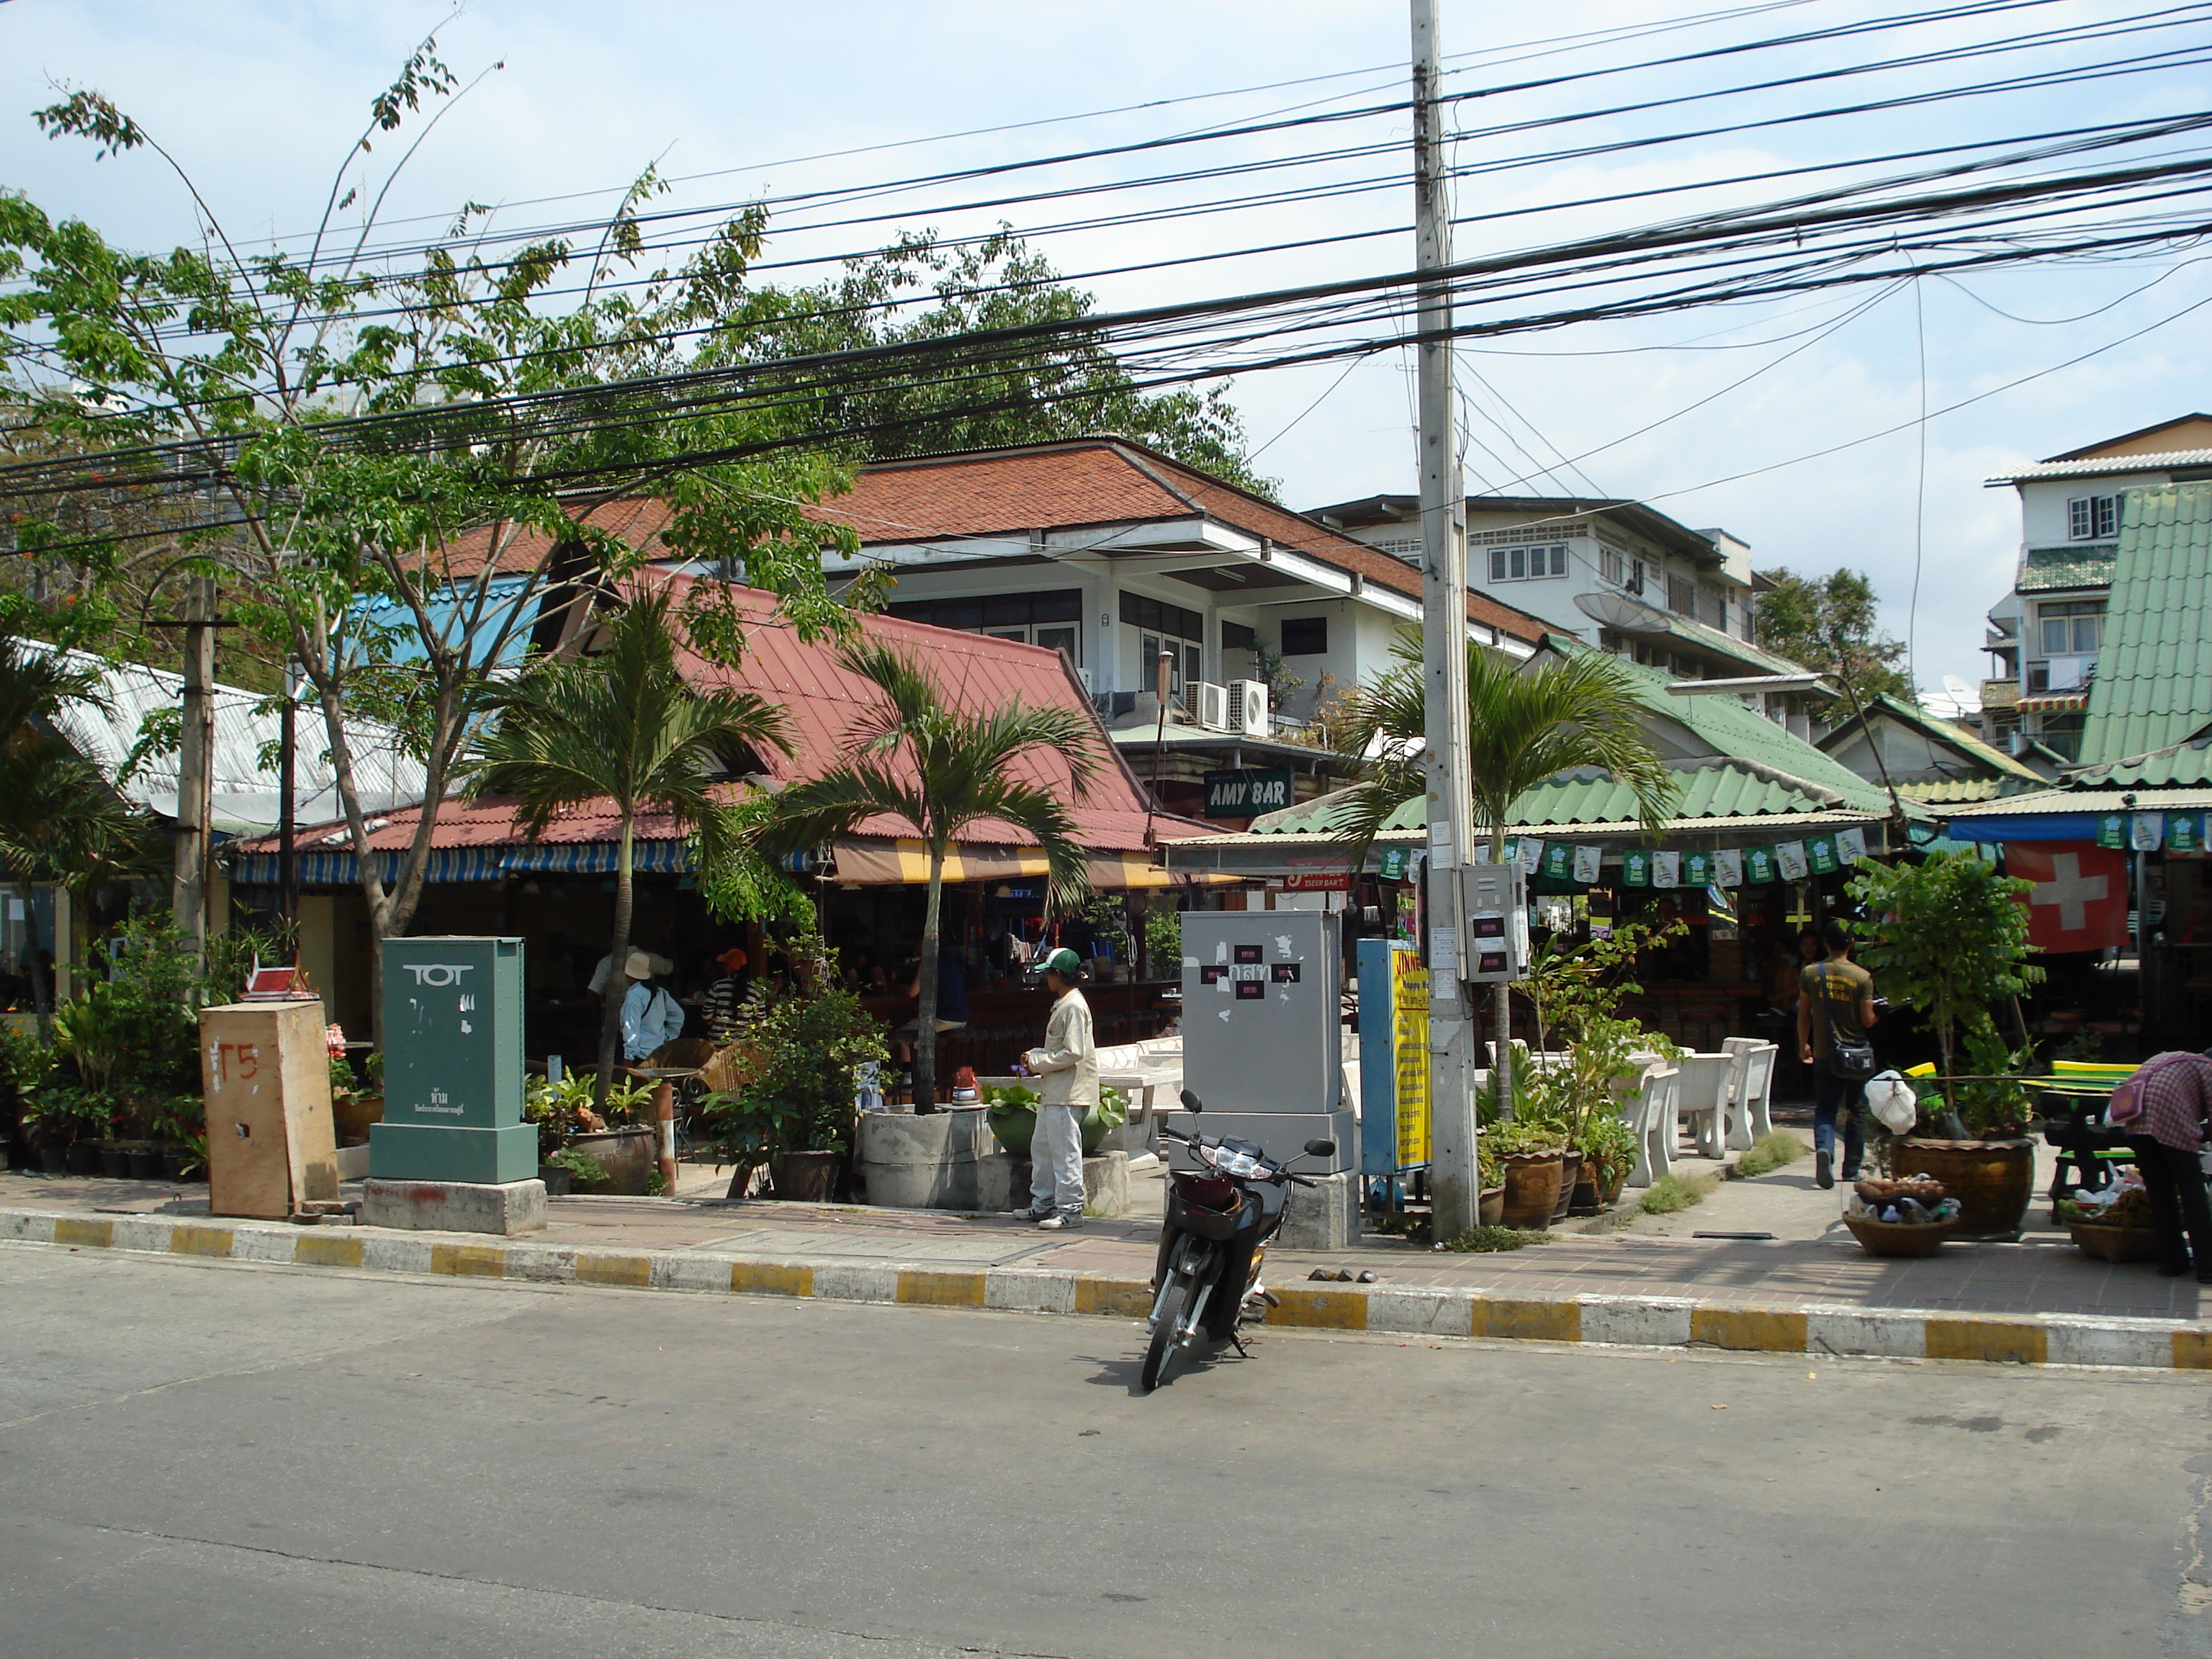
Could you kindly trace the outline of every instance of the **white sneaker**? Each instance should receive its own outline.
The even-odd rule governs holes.
[[[1040,1230],[1047,1231],[1080,1230],[1082,1224],[1080,1212],[1073,1214],[1062,1212],[1054,1212],[1046,1216],[1036,1224]]]

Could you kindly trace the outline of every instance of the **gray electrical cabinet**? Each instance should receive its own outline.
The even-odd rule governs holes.
[[[501,937],[389,938],[383,946],[384,1119],[371,1128],[370,1171],[372,1178],[501,1183],[536,1178],[538,1130],[522,1120],[524,940]]]
[[[1303,1172],[1333,1173],[1352,1168],[1357,1155],[1353,1115],[1343,1089],[1340,982],[1342,975],[1340,917],[1322,912],[1193,912],[1183,915],[1182,1018],[1184,1085],[1200,1097],[1206,1109],[1198,1127],[1209,1136],[1232,1136],[1256,1142],[1279,1162],[1296,1158],[1308,1139],[1332,1139],[1338,1151],[1331,1159],[1310,1159],[1299,1166]]]

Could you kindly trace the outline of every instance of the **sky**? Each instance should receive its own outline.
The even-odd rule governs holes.
[[[109,95],[175,157],[235,242],[300,247],[347,162],[374,188],[422,123],[355,153],[370,100],[425,34],[469,87],[428,131],[385,198],[380,235],[429,236],[465,201],[492,204],[496,226],[591,221],[649,163],[677,183],[657,206],[696,208],[866,185],[1259,120],[1354,109],[1403,97],[1408,32],[1405,0],[758,4],[481,0],[469,5],[0,0],[0,183],[125,245],[160,249],[197,238],[193,204],[175,174],[145,151],[100,161],[80,139],[47,140],[29,117],[68,85]],[[1469,489],[1640,497],[1692,526],[1729,529],[1765,569],[1867,571],[1924,688],[1984,675],[1983,614],[2006,592],[2020,543],[2016,497],[1984,481],[2021,464],[2208,407],[2209,311],[2176,316],[2212,295],[2212,258],[2179,244],[2137,258],[1937,278],[1470,343],[1459,359]],[[975,205],[1001,197],[1114,184],[1178,168],[1273,163],[1308,149],[1402,142],[1407,118],[1393,112],[878,197],[861,205],[777,202],[766,258],[787,263],[866,251],[910,229],[975,235],[1003,218],[1071,274],[1109,310],[1402,270],[1413,263],[1403,149],[1065,200]],[[1528,90],[1495,88],[1894,15],[1908,4],[1795,0],[1716,17],[1717,0],[1558,0],[1544,7],[1439,0],[1447,90],[1494,90],[1453,106],[1462,131],[1550,119],[1555,125],[1456,141],[1462,167],[1689,129],[1719,128],[2039,70],[2212,44],[2212,10],[2179,28],[1612,115],[1606,109],[2152,12],[2151,0],[2063,0],[1891,33],[1646,68]],[[2069,86],[1731,131],[1650,148],[1474,173],[1455,183],[1461,258],[1912,169],[1908,161],[1747,185],[1709,180],[2212,107],[2212,70],[2189,64]],[[1359,361],[1243,376],[1231,388],[1266,473],[1297,507],[1417,489],[1408,354],[1395,347]],[[1320,184],[1341,187],[1317,198],[1063,232],[1064,222]],[[1162,265],[1201,255],[1370,230],[1389,233],[1328,246]],[[1582,198],[1664,190],[1649,200],[1575,209]],[[818,280],[825,266],[789,264],[777,278]]]

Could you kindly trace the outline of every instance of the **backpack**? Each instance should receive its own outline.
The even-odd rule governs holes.
[[[2106,1122],[2118,1127],[2140,1122],[2145,1113],[2144,1097],[2149,1078],[2156,1070],[2175,1060],[2197,1057],[2191,1051],[2176,1051],[2152,1057],[2114,1088],[2106,1114]]]

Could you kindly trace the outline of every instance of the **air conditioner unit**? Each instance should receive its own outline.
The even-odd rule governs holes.
[[[1226,731],[1231,729],[1228,688],[1219,684],[1200,681],[1194,684],[1196,713],[1199,725],[1206,730]]]
[[[1228,685],[1226,721],[1229,730],[1245,735],[1264,738],[1270,734],[1268,691],[1266,684],[1251,680],[1233,681]]]

